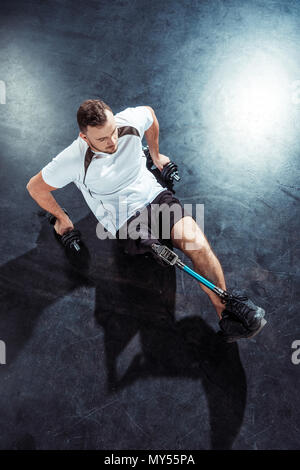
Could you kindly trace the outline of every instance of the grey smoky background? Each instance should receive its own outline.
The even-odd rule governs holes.
[[[293,0],[136,0],[63,0],[2,0],[0,20],[0,94],[1,235],[0,239],[1,291],[0,339],[7,345],[6,364],[0,367],[0,449],[299,449],[299,368],[291,362],[291,344],[299,335],[300,290],[299,285],[299,236],[300,112],[298,83],[300,79],[300,2]],[[97,220],[90,212],[77,188],[72,184],[54,193],[58,203],[69,211],[90,250],[92,262],[90,278],[75,272],[67,265],[47,223],[25,189],[28,180],[78,136],[76,112],[81,102],[90,98],[102,98],[116,113],[130,106],[151,105],[160,124],[160,151],[177,163],[181,178],[174,190],[183,204],[205,204],[205,233],[223,268],[228,288],[239,287],[266,310],[267,325],[257,338],[226,347],[218,341],[215,313],[194,280],[169,268],[164,270],[152,260],[137,257],[130,262],[111,239],[100,240],[96,233]]]

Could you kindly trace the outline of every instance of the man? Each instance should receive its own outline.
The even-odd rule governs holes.
[[[155,166],[160,170],[171,160],[159,152],[159,124],[154,111],[150,106],[141,106],[128,108],[114,115],[110,107],[101,100],[86,100],[78,108],[77,117],[80,133],[76,140],[53,159],[36,175],[30,179],[27,188],[34,200],[44,209],[56,217],[54,228],[58,235],[62,235],[74,229],[73,223],[51,195],[53,191],[73,181],[80,190],[90,208],[107,231],[118,238],[121,233],[130,234],[128,224],[156,204],[166,207],[177,204],[180,208],[179,215],[171,215],[169,236],[171,245],[181,250],[191,259],[195,271],[210,280],[221,289],[227,290],[222,269],[205,236],[191,215],[187,214],[177,198],[169,191],[163,188],[146,166],[146,161],[142,148],[142,141],[144,133]],[[200,283],[201,288],[206,292],[215,308],[223,334],[229,342],[244,337],[251,337],[258,333],[263,326],[262,319],[264,311],[245,298],[243,304],[237,300],[224,305],[218,296]],[[145,251],[149,246],[149,241],[139,239],[135,244],[137,253]]]

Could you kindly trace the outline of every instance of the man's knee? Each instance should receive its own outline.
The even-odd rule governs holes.
[[[172,241],[174,246],[180,249],[185,252],[201,252],[206,253],[211,250],[210,246],[204,234],[193,218],[190,216],[186,216],[181,219],[174,225],[172,229],[171,234]]]

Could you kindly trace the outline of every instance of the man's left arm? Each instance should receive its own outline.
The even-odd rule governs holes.
[[[149,109],[153,117],[153,122],[149,129],[145,133],[146,140],[148,144],[150,153],[154,164],[161,172],[162,169],[166,164],[170,162],[170,158],[160,153],[159,152],[159,124],[157,118],[153,109],[149,106],[144,106]]]

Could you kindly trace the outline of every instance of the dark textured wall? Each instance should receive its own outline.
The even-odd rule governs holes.
[[[0,339],[7,343],[7,365],[0,365],[0,449],[78,449],[286,449],[299,448],[299,367],[291,362],[291,343],[300,338],[299,315],[299,196],[300,106],[298,99],[300,28],[300,3],[296,1],[179,0],[153,1],[2,1],[0,6],[1,154],[1,300]],[[215,334],[218,328],[216,314],[196,282],[179,272],[164,270],[149,259],[130,260],[110,241],[97,240],[94,220],[76,187],[71,184],[54,195],[68,209],[87,242],[93,258],[92,275],[88,278],[73,272],[65,262],[49,228],[25,188],[28,179],[77,137],[76,110],[83,99],[99,97],[109,103],[115,113],[129,106],[152,105],[159,119],[161,152],[178,162],[182,178],[175,191],[182,202],[205,204],[205,232],[224,269],[228,287],[239,286],[266,309],[268,324],[256,339],[225,346]]]

